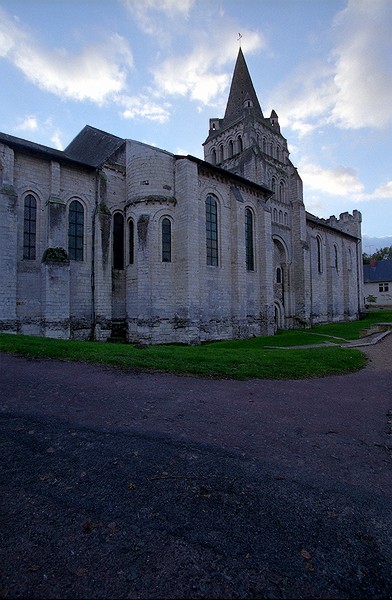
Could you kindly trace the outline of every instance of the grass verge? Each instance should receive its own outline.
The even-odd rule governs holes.
[[[306,349],[264,349],[253,344],[246,345],[242,339],[239,346],[225,347],[225,342],[195,346],[168,345],[164,346],[151,346],[141,349],[131,344],[108,344],[96,342],[84,342],[2,334],[0,338],[0,351],[18,354],[26,357],[81,361],[114,366],[123,368],[204,376],[239,379],[257,378],[280,379],[296,379],[348,372],[360,369],[366,362],[363,354],[359,350],[337,347],[325,347]]]
[[[358,339],[363,333],[373,331],[377,322],[392,322],[392,310],[370,311],[366,318],[360,321],[332,324],[314,327],[308,330],[289,330],[281,331],[275,336],[263,337],[241,340],[206,343],[198,346],[170,345],[150,346],[142,349],[130,344],[116,344],[59,340],[19,335],[0,334],[0,351],[18,354],[26,357],[81,361],[130,369],[148,371],[170,372],[185,375],[239,379],[257,378],[268,379],[298,379],[345,373],[361,369],[367,362],[363,353],[356,349],[344,348],[337,345],[340,341]],[[310,344],[319,344],[319,347],[307,348],[290,348],[294,346],[304,346]],[[322,346],[326,342],[333,342],[334,346]]]

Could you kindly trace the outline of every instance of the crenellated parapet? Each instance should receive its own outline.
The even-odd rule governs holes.
[[[361,236],[361,228],[362,216],[359,210],[354,210],[352,214],[346,211],[347,212],[340,213],[339,218],[333,215],[332,215],[327,219],[318,219],[322,222],[329,226],[354,236],[360,238]]]

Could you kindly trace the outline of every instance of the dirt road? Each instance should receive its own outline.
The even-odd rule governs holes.
[[[1,532],[2,596],[9,598],[381,598],[392,597],[392,550],[391,373],[374,353],[369,367],[355,374],[298,381],[224,381],[127,372],[83,364],[46,360],[29,360],[1,354],[2,482],[2,528]],[[380,357],[392,356],[390,335],[376,347]]]

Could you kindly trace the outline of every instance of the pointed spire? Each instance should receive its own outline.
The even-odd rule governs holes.
[[[240,46],[231,84],[230,91],[225,113],[224,120],[227,123],[235,120],[243,116],[244,107],[252,107],[258,111],[263,119],[263,114],[250,76],[241,47]]]

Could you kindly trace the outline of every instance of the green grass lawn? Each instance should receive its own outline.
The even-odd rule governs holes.
[[[306,330],[289,330],[281,331],[275,336],[262,337],[246,340],[213,342],[196,346],[172,345],[158,345],[139,348],[132,344],[119,344],[57,340],[27,336],[4,334],[0,335],[0,351],[18,354],[29,357],[82,361],[119,367],[126,369],[167,372],[182,374],[239,379],[256,378],[279,379],[297,379],[350,372],[361,368],[367,363],[363,353],[356,349],[341,348],[340,346],[323,346],[324,342],[338,342],[337,338],[348,340],[360,338],[364,330],[371,330],[376,322],[392,322],[392,311],[371,311],[365,319],[360,321],[319,326]],[[320,344],[315,348],[289,348],[309,344]]]

